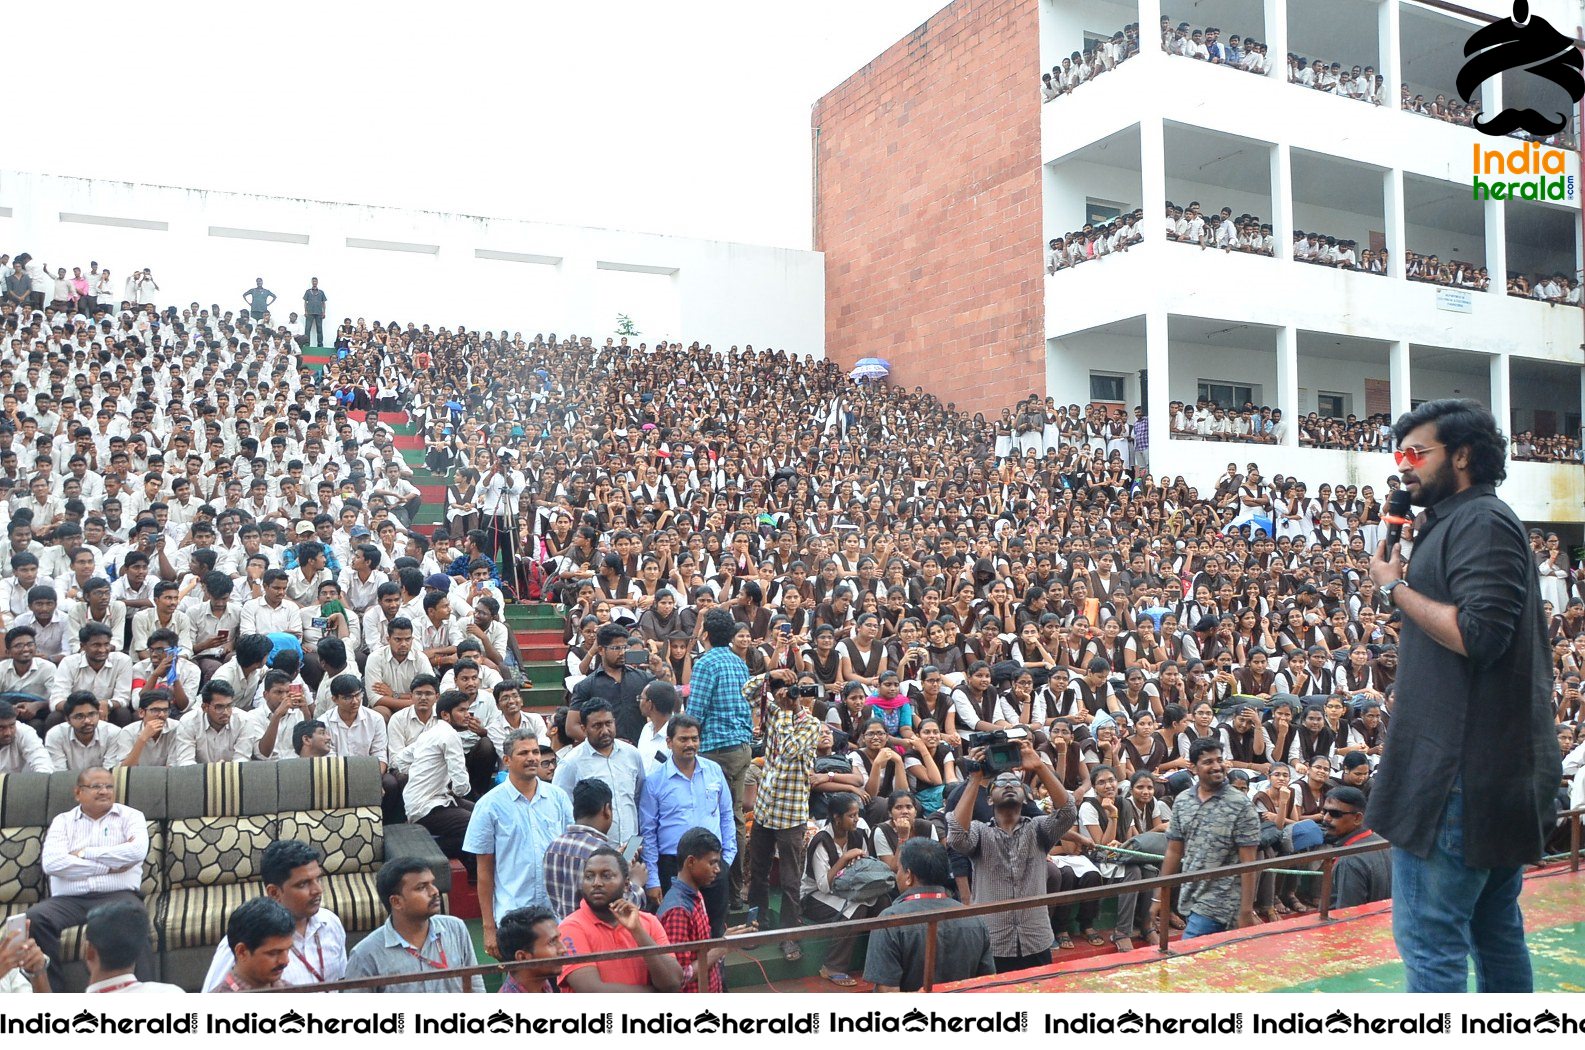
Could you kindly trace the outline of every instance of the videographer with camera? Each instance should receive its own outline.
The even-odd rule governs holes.
[[[961,767],[970,775],[948,819],[948,845],[971,861],[973,901],[982,903],[1041,895],[1046,892],[1047,854],[1077,822],[1074,804],[1059,778],[1035,751],[1025,729],[971,735],[965,740],[970,750]],[[998,974],[1049,964],[1054,938],[1047,909],[1034,908],[985,916]],[[1023,813],[1029,794],[1022,777],[1032,772],[1051,798],[1052,813],[1034,818]],[[989,822],[974,820],[974,810],[980,791],[988,785],[993,817]]]
[[[773,860],[779,859],[779,877],[784,896],[779,917],[781,928],[792,928],[800,924],[802,911],[799,893],[805,856],[805,834],[810,816],[809,797],[821,727],[810,708],[820,688],[816,685],[799,686],[792,671],[777,668],[764,676],[763,685],[775,708],[766,717],[764,765],[754,807],[754,824],[749,843],[749,905],[760,909],[762,928],[769,928],[769,878]],[[801,949],[790,939],[781,943],[782,954],[790,962],[802,957]],[[745,691],[753,691],[756,680],[745,685]]]

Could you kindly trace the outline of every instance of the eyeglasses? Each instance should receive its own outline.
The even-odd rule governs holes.
[[[1323,815],[1334,818],[1339,818],[1354,815],[1354,811],[1328,807],[1321,809]]]
[[[1435,450],[1445,448],[1445,445],[1438,444],[1425,447],[1407,446],[1395,451],[1394,456],[1397,466],[1402,467],[1406,466],[1416,469],[1423,464],[1428,453]]]

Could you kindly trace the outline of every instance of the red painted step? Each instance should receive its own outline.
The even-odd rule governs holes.
[[[523,660],[527,662],[539,662],[564,660],[567,654],[566,647],[558,643],[554,645],[524,645],[520,640],[519,647]]]
[[[560,645],[565,649],[562,643],[564,633],[558,628],[541,628],[537,629],[519,629],[516,634],[519,646],[530,645],[538,646],[553,645]]]
[[[420,449],[424,448],[424,436],[416,435],[395,435],[392,439],[393,446],[399,450]]]
[[[440,485],[426,485],[416,485],[424,504],[428,505],[443,506],[446,498],[446,486]]]
[[[459,861],[452,859],[450,863],[451,877],[451,886],[447,901],[449,914],[463,920],[481,918],[478,901],[474,887],[468,880],[466,870]]]

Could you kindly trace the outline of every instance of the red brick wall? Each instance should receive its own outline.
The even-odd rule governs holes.
[[[956,0],[821,99],[814,108],[815,248],[826,253],[826,353],[845,367],[862,357],[879,356],[893,363],[893,382],[921,386],[964,409],[997,410],[1045,387],[1037,3],[1033,0]]]

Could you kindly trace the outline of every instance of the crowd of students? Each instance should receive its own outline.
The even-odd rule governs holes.
[[[1389,257],[1386,249],[1374,250],[1367,248],[1359,251],[1357,241],[1311,231],[1307,232],[1295,229],[1293,236],[1293,257],[1296,261],[1378,275],[1386,275],[1389,271]]]
[[[1162,49],[1169,55],[1188,58],[1264,76],[1269,74],[1272,67],[1266,45],[1250,37],[1232,33],[1224,40],[1219,27],[1192,28],[1188,22],[1180,22],[1176,27],[1172,26],[1170,16],[1163,15],[1160,26]]]
[[[232,310],[13,306],[0,321],[0,507],[8,516],[0,593],[7,657],[0,666],[0,771],[75,769],[94,800],[100,771],[122,766],[368,755],[385,773],[387,819],[419,822],[477,879],[490,955],[525,959],[553,921],[585,951],[723,928],[759,905],[761,927],[872,914],[938,867],[921,855],[909,876],[899,858],[916,840],[945,843],[945,894],[986,901],[1019,894],[979,828],[998,822],[1042,854],[1016,875],[1041,889],[1132,879],[1150,866],[1199,739],[1220,741],[1237,787],[1263,813],[1263,849],[1299,852],[1322,838],[1321,803],[1336,789],[1366,791],[1392,712],[1397,617],[1363,572],[1382,520],[1372,488],[1318,486],[1233,463],[1209,492],[1150,472],[1144,415],[1032,397],[988,419],[914,387],[851,384],[836,364],[767,349],[670,345],[344,320],[323,375],[301,365],[291,332]],[[1079,940],[1131,945],[1150,910],[1135,906],[1106,934],[1088,907],[987,919],[987,956],[999,970],[1031,966]],[[524,709],[519,654],[500,614],[511,599],[561,602],[569,641],[564,703],[547,716]],[[1537,565],[1552,605],[1560,740],[1579,719],[1585,576],[1553,538],[1537,535]],[[403,408],[420,427],[430,469],[450,476],[446,526],[427,536],[411,523],[417,492],[373,404]],[[717,957],[615,969],[567,966],[565,989],[718,987]],[[396,936],[463,937],[431,912],[440,896],[419,870],[395,870],[380,883]],[[1030,731],[1010,778],[969,776],[980,732]],[[1266,919],[1314,905],[1314,880],[1269,881],[1259,906]],[[1246,406],[1229,429],[1249,440],[1281,439],[1281,413]],[[855,984],[853,943],[836,941],[821,971],[835,985]],[[408,963],[375,945],[347,973],[371,976]],[[278,917],[238,919],[237,961]],[[516,797],[529,798],[533,819],[511,817]]]
[[[1042,102],[1048,102],[1070,93],[1104,73],[1111,71],[1128,59],[1139,53],[1139,34],[1137,24],[1131,24],[1113,34],[1109,39],[1094,42],[1081,51],[1074,51],[1042,76]]]
[[[1298,86],[1380,106],[1385,104],[1384,79],[1371,65],[1348,67],[1334,60],[1329,66],[1321,59],[1311,59],[1290,52],[1287,59],[1288,82]]]

